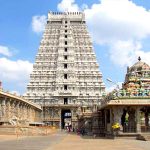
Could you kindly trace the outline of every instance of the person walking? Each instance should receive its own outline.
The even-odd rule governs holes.
[[[83,127],[81,130],[82,137],[83,136],[85,135],[85,131]]]

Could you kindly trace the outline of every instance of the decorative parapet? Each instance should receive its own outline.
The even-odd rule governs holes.
[[[123,89],[122,89],[118,91],[115,90],[107,95],[106,95],[104,99],[105,101],[109,100],[107,101],[114,99],[124,99],[128,98],[132,99],[136,98],[145,99],[150,97],[150,90],[148,89],[143,90],[145,89],[136,89],[131,92],[127,90]]]
[[[81,21],[85,21],[85,14],[82,12],[51,12],[51,10],[48,14],[48,21],[61,21],[63,17],[64,18],[69,18],[71,22],[72,21],[77,20]]]
[[[150,105],[150,90],[145,90],[141,93],[140,91],[135,93],[135,94],[128,93],[128,91],[126,90],[122,90],[122,89],[118,91],[115,90],[107,95],[106,95],[102,101],[100,108],[111,105]]]

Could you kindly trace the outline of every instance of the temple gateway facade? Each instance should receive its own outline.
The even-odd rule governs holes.
[[[25,95],[25,98],[42,106],[43,110],[42,115],[42,119],[47,125],[51,125],[59,127],[63,129],[70,124],[73,128],[77,126],[77,120],[78,116],[82,113],[92,114],[92,112],[97,111],[97,107],[101,104],[102,95],[105,91],[105,87],[102,78],[102,74],[99,70],[99,66],[96,60],[96,57],[93,48],[91,39],[87,30],[84,13],[78,12],[66,12],[62,13],[48,12],[48,18],[44,33],[36,57],[35,62],[33,66],[33,70],[30,76],[30,81],[27,87],[27,91]]]

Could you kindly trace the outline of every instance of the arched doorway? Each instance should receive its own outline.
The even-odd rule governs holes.
[[[72,124],[72,115],[70,109],[63,109],[61,112],[61,129],[65,129],[68,127],[66,126],[71,126]]]

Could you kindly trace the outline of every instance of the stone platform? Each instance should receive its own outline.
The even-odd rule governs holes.
[[[40,127],[24,126],[0,126],[0,135],[11,135],[26,136],[34,136],[43,135],[47,135],[52,133],[55,132],[56,129],[53,128],[53,129],[50,127]]]

